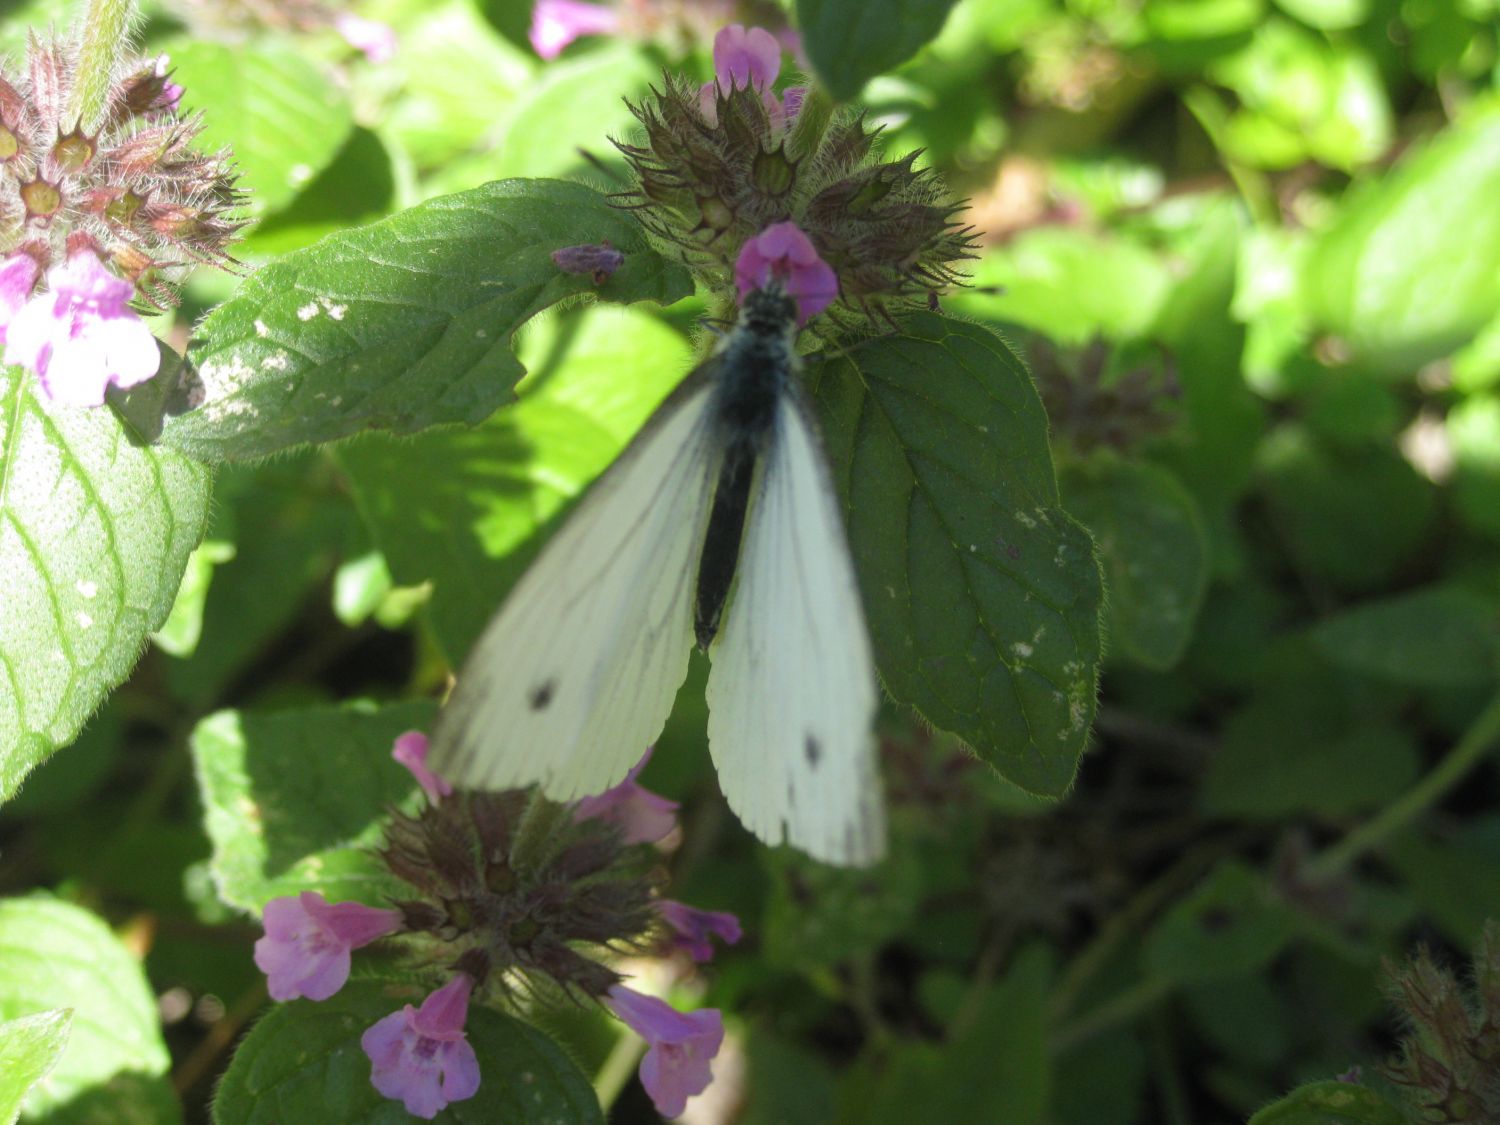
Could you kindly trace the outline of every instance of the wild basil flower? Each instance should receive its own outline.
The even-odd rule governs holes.
[[[377,64],[388,62],[395,57],[398,47],[398,41],[394,30],[386,24],[345,11],[333,15],[333,26],[349,45],[362,53],[369,62]]]
[[[588,35],[613,35],[620,29],[620,17],[613,9],[581,0],[537,0],[532,12],[529,39],[534,49],[541,58],[548,60],[555,59],[575,39]]]
[[[794,88],[778,99],[771,86],[779,73],[779,46],[767,32],[736,27],[724,28],[716,42],[716,80],[703,89],[681,77],[667,73],[661,89],[631,107],[645,135],[618,146],[632,168],[635,184],[617,200],[638,218],[646,232],[725,297],[747,243],[782,224],[792,224],[837,281],[818,283],[819,298],[828,297],[822,316],[840,330],[883,331],[901,312],[928,307],[931,296],[960,281],[959,264],[972,256],[971,231],[953,219],[962,208],[929,170],[915,168],[916,153],[890,162],[875,153],[875,134],[855,111],[833,111],[826,97]],[[762,264],[779,256],[757,247]]]
[[[676,826],[678,803],[647,790],[635,780],[649,761],[652,752],[650,747],[621,783],[601,794],[581,799],[574,806],[574,820],[592,819],[610,824],[619,829],[624,844],[654,843],[666,837]]]
[[[48,271],[46,290],[33,296],[10,319],[5,331],[4,362],[22,365],[37,374],[40,388],[47,399],[67,406],[102,406],[108,385],[128,388],[153,377],[161,360],[154,336],[128,303],[135,290],[130,283],[112,274],[91,250],[84,249]]]
[[[474,981],[461,972],[441,988],[429,995],[417,1010],[409,1004],[374,1024],[361,1037],[361,1047],[372,1062],[371,1082],[383,1096],[401,1100],[409,1113],[427,1120],[434,1117],[450,1103],[472,1097],[479,1090],[480,1074],[477,1058],[463,1031]]]
[[[777,282],[796,301],[800,325],[829,306],[838,297],[838,278],[834,271],[819,255],[807,237],[790,221],[771,226],[745,243],[736,262],[735,277],[739,297],[742,301],[748,292]]]
[[[709,939],[710,935],[717,936],[728,944],[735,944],[742,938],[742,929],[735,915],[726,912],[704,911],[670,899],[659,899],[656,904],[658,911],[674,932],[673,944],[687,952],[697,963],[712,960],[714,949]]]
[[[639,1078],[658,1111],[665,1117],[677,1117],[685,1111],[687,1099],[704,1091],[712,1080],[711,1063],[722,1045],[724,1034],[722,1015],[716,1008],[680,1013],[660,999],[617,985],[610,989],[604,1003],[623,1022],[646,1040],[649,1046],[639,1068]]]
[[[329,904],[320,893],[306,890],[296,897],[282,897],[270,900],[262,911],[266,934],[255,943],[254,962],[267,975],[269,994],[278,1001],[302,997],[317,1001],[333,996],[346,982],[351,968],[351,950],[401,930],[403,920],[399,911],[385,910],[354,903]]]
[[[5,341],[10,321],[28,301],[42,270],[35,258],[24,250],[12,254],[0,263],[0,344]]]
[[[437,804],[444,797],[452,795],[453,785],[426,766],[426,759],[429,747],[428,737],[423,732],[412,730],[399,735],[393,744],[392,757],[411,772],[432,804]]]

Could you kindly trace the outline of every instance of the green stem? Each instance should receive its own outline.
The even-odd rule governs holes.
[[[786,154],[791,160],[796,161],[817,150],[832,118],[834,103],[822,88],[814,84],[807,87],[803,101],[785,145]]]
[[[646,1043],[637,1035],[623,1028],[611,1051],[595,1076],[593,1085],[600,1104],[607,1112],[629,1080],[646,1048]]]
[[[570,805],[548,800],[538,788],[533,794],[513,837],[509,858],[512,869],[519,872],[534,871],[542,867],[552,856],[562,829],[572,816]]]
[[[1149,977],[1119,993],[1093,1010],[1058,1029],[1051,1037],[1052,1052],[1057,1055],[1065,1054],[1089,1039],[1115,1027],[1133,1022],[1154,1008],[1172,992],[1175,986],[1173,982],[1165,978]]]
[[[90,0],[79,41],[79,65],[68,108],[74,123],[90,133],[98,128],[107,107],[113,71],[118,58],[128,43],[128,30],[134,10],[133,0]]]
[[[1500,694],[1497,694],[1449,752],[1422,780],[1369,821],[1349,833],[1340,841],[1309,862],[1305,870],[1307,876],[1315,880],[1327,880],[1340,874],[1359,858],[1377,848],[1441,798],[1479,763],[1500,739]]]

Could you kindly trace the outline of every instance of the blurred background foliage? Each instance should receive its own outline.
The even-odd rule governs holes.
[[[893,857],[874,873],[839,873],[754,845],[723,809],[703,746],[699,665],[644,780],[686,804],[684,845],[672,856],[675,897],[740,914],[749,937],[712,967],[705,1000],[732,1015],[723,1077],[693,1119],[773,1123],[953,1121],[1111,1125],[1242,1121],[1295,1086],[1361,1071],[1371,1095],[1315,1085],[1257,1119],[1287,1123],[1441,1121],[1379,1074],[1403,1029],[1382,991],[1382,963],[1424,943],[1457,965],[1500,909],[1500,817],[1493,761],[1500,647],[1500,0],[958,0],[936,40],[861,94],[891,153],[917,148],[967,197],[981,246],[970,289],[944,299],[944,311],[998,327],[1028,359],[1048,407],[1065,506],[1094,533],[1106,574],[1108,655],[1096,735],[1074,792],[1059,805],[1031,799],[897,713],[887,717],[883,758],[894,814]],[[219,474],[212,526],[155,646],[73,746],[44,766],[0,814],[0,892],[46,887],[101,913],[146,969],[185,1119],[203,1122],[212,1084],[265,995],[249,955],[255,927],[215,895],[189,737],[208,714],[435,693],[445,680],[443,627],[474,627],[430,599],[465,582],[464,552],[433,546],[455,528],[491,557],[531,551],[534,532],[610,459],[691,362],[700,309],[689,301],[666,311],[576,306],[533,323],[521,337],[522,401],[477,429],[370,438]],[[628,110],[667,65],[709,74],[705,32],[732,4],[637,0],[639,33],[580,41],[546,64],[527,46],[522,0],[373,0],[358,10],[395,28],[400,50],[388,63],[364,61],[296,0],[163,0],[147,6],[146,46],[165,51],[214,140],[233,144],[258,223],[242,250],[249,266],[440,194],[511,176],[559,176],[611,187]],[[86,1095],[110,1070],[58,1079],[37,1121],[111,1120]],[[199,275],[167,330],[181,345],[195,316],[233,291],[236,277]],[[14,56],[28,25],[62,20],[59,2],[5,4],[0,47]],[[604,1060],[608,1034],[583,1025],[553,1028],[588,1068]],[[170,1091],[124,1100],[143,1121],[175,1118]],[[632,1085],[615,1101],[613,1121],[652,1120],[649,1102]],[[383,453],[398,443],[431,459],[432,486]],[[133,1074],[168,1074],[151,1052]]]

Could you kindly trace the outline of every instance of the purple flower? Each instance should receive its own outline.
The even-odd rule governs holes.
[[[269,901],[262,912],[266,934],[255,943],[253,960],[267,976],[270,995],[280,1001],[302,997],[317,1001],[327,999],[340,989],[350,973],[351,950],[397,931],[403,925],[400,911],[375,908],[354,902],[329,904],[319,892],[305,891],[296,897],[280,897]]]
[[[601,285],[624,263],[624,254],[605,240],[598,244],[584,244],[561,248],[552,252],[550,256],[559,269],[569,274],[590,274],[595,285]]]
[[[361,1046],[372,1062],[371,1084],[384,1096],[401,1100],[409,1113],[430,1120],[450,1103],[472,1097],[479,1087],[480,1075],[477,1059],[463,1032],[473,981],[467,974],[459,973],[447,984],[429,995],[418,1010],[409,1005],[371,1025],[361,1036]]]
[[[787,221],[772,225],[745,243],[736,262],[735,277],[741,301],[751,291],[777,282],[797,303],[799,324],[804,324],[838,297],[838,279],[834,271],[818,254],[810,240],[794,223]]]
[[[795,97],[789,88],[785,104],[771,89],[780,69],[781,46],[776,37],[764,29],[736,24],[724,27],[716,34],[714,42],[715,80],[700,87],[699,108],[710,125],[717,123],[717,96],[728,94],[737,88],[752,88],[760,92],[774,128],[784,128],[800,107],[806,90],[797,87]]]
[[[347,12],[341,12],[335,17],[334,24],[335,28],[348,44],[363,53],[369,62],[378,64],[390,61],[397,53],[398,41],[394,30],[388,25]]]
[[[675,932],[674,944],[688,952],[696,962],[705,962],[712,959],[715,950],[708,939],[710,935],[716,935],[728,944],[735,944],[742,938],[742,930],[737,918],[731,913],[700,910],[670,899],[662,899],[655,903],[662,917]]]
[[[722,1045],[724,1030],[721,1013],[714,1008],[681,1014],[663,1001],[617,984],[609,989],[605,1003],[615,1015],[645,1039],[650,1047],[640,1065],[639,1073],[643,1085],[659,1112],[666,1117],[677,1117],[684,1112],[687,1100],[705,1090],[712,1079],[710,1064]]]
[[[671,832],[675,826],[678,803],[653,793],[636,783],[635,779],[648,762],[652,752],[649,747],[644,756],[630,771],[621,783],[601,794],[579,800],[574,807],[574,821],[590,818],[599,819],[619,827],[626,844],[657,842]]]
[[[23,251],[13,253],[0,263],[0,343],[4,342],[9,324],[19,310],[27,303],[41,271],[35,258]]]
[[[160,357],[154,335],[128,305],[135,286],[110,272],[94,251],[81,250],[47,272],[47,290],[31,298],[10,319],[6,334],[4,362],[23,365],[37,374],[43,394],[53,402],[77,406],[101,406],[107,385],[128,388],[150,379],[159,368]]]
[[[411,772],[433,805],[438,804],[442,798],[454,792],[452,784],[428,768],[426,762],[429,745],[428,737],[421,732],[412,730],[397,736],[393,747],[392,757]]]
[[[547,60],[555,59],[573,40],[585,35],[607,35],[615,33],[619,27],[619,15],[610,8],[580,0],[537,0],[532,12],[532,20],[529,31],[530,42],[539,56]]]

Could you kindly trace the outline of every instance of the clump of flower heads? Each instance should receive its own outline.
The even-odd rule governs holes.
[[[5,360],[34,370],[46,397],[74,405],[99,405],[107,385],[129,386],[151,377],[157,367],[156,345],[130,304],[159,308],[175,304],[180,277],[195,263],[230,266],[229,247],[243,224],[229,152],[203,153],[193,146],[202,119],[179,115],[182,88],[171,81],[166,58],[117,60],[88,56],[83,31],[47,42],[33,35],[20,73],[0,73],[0,339],[6,342]]]
[[[314,890],[269,901],[263,911],[265,934],[256,944],[255,957],[274,999],[327,1000],[351,975],[352,950],[391,937],[417,973],[447,978],[418,1007],[408,1005],[373,1024],[361,1038],[375,1087],[417,1116],[431,1118],[452,1102],[474,1096],[480,1086],[480,1064],[463,1031],[471,998],[503,1004],[529,994],[563,993],[575,1000],[597,1002],[648,1041],[640,1072],[643,1085],[663,1114],[674,1116],[711,1081],[710,1065],[724,1038],[722,1015],[713,1009],[680,1014],[660,999],[635,991],[606,960],[611,954],[679,950],[698,962],[712,957],[711,936],[732,943],[741,937],[738,921],[730,914],[702,911],[659,896],[662,879],[652,845],[676,829],[676,806],[635,781],[645,758],[619,786],[568,807],[529,791],[459,792],[426,766],[427,739],[418,731],[397,738],[392,757],[409,769],[429,799],[419,815],[394,814],[378,856],[414,893],[385,907],[328,902]]]
[[[678,76],[666,74],[661,90],[631,107],[645,134],[634,143],[617,142],[637,181],[617,202],[633,211],[650,234],[672,251],[709,286],[724,289],[730,269],[750,241],[778,224],[792,223],[836,276],[838,297],[826,313],[837,326],[883,330],[905,309],[927,307],[934,295],[961,281],[960,263],[972,256],[971,231],[954,218],[962,209],[930,169],[918,169],[916,151],[898,160],[883,160],[876,149],[877,134],[857,112],[832,113],[823,96],[793,85],[778,95],[774,87],[781,65],[781,45],[769,32],[735,25],[721,30],[714,43],[715,79],[701,88]]]

